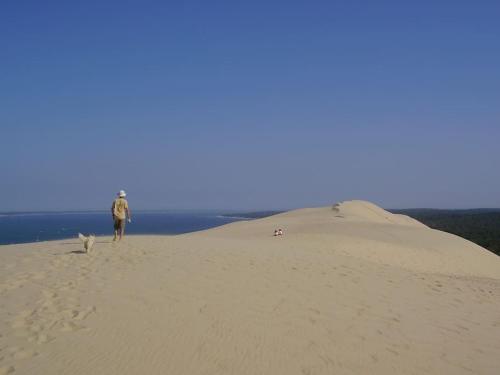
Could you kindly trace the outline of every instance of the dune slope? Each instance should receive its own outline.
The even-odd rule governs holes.
[[[368,202],[350,201],[330,207],[297,210],[258,220],[234,223],[206,231],[177,236],[131,236],[116,245],[106,237],[98,238],[91,254],[82,254],[77,239],[0,247],[0,373],[31,374],[314,374],[497,374],[500,363],[500,258],[478,246],[456,236],[433,230],[407,217],[391,214]],[[273,237],[273,230],[283,228],[285,236]]]

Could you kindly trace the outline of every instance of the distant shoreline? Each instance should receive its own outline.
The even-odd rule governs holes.
[[[8,211],[0,212],[0,216],[9,216],[32,215],[52,215],[75,214],[101,214],[99,213],[109,214],[111,210],[98,209],[93,210],[68,210],[40,211]],[[224,216],[234,216],[239,214],[238,212],[237,214],[225,213],[229,210],[219,209],[134,209],[133,212],[138,213],[168,213],[183,214],[181,213],[190,214],[202,213],[205,214],[218,214]],[[265,211],[257,211],[260,212],[267,212]],[[283,210],[278,212],[284,212]],[[251,216],[252,212],[249,213]]]
[[[113,227],[111,213],[107,211],[95,211],[73,212],[51,212],[47,213],[37,212],[0,215],[0,245],[38,242],[73,238],[77,237],[78,233],[91,234],[98,236],[112,235]],[[208,229],[243,219],[221,216],[225,211],[145,211],[137,210],[132,212],[132,223],[126,225],[126,234],[133,234],[174,235],[194,232]]]

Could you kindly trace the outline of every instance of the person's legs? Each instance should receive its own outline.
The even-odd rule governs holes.
[[[124,235],[125,231],[125,220],[120,220],[120,241]]]
[[[118,237],[118,233],[120,228],[119,229],[119,224],[120,220],[115,218],[114,223],[114,236],[113,241],[116,241]]]

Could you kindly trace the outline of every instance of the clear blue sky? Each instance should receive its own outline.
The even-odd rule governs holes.
[[[223,208],[246,209],[283,208],[324,205],[347,199],[367,199],[385,207],[500,207],[500,1],[217,1],[159,2],[121,1],[2,1],[0,13],[0,210],[43,210],[107,208],[118,189],[127,189],[132,208]]]

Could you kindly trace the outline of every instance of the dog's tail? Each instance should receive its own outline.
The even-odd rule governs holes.
[[[80,240],[84,243],[89,239],[83,235],[84,234],[78,233],[78,236]]]

